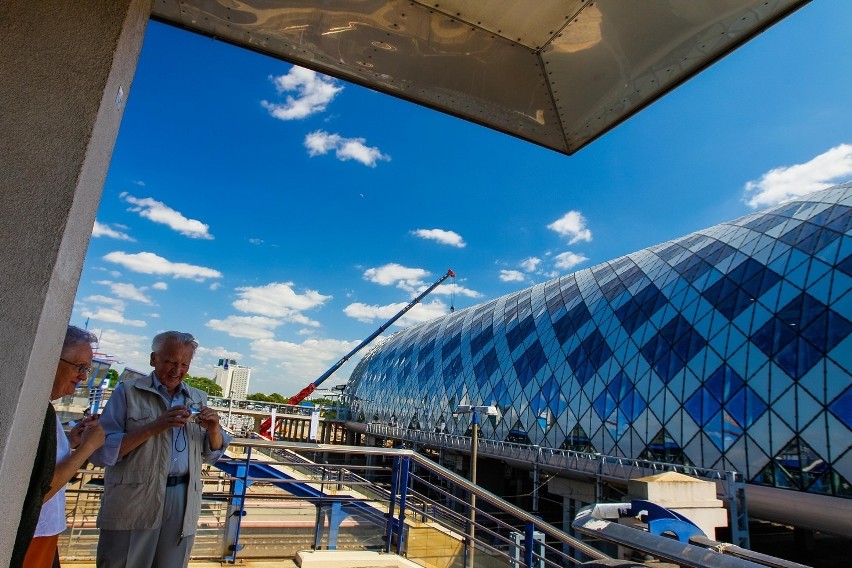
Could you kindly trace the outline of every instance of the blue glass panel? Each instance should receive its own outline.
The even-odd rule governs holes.
[[[673,268],[686,280],[691,283],[695,281],[712,268],[711,264],[707,262],[699,256],[691,256],[683,260]]]
[[[418,378],[421,384],[425,384],[426,381],[432,377],[433,373],[434,365],[433,360],[429,359],[418,372]]]
[[[426,358],[431,357],[435,342],[434,338],[432,338],[421,348],[418,354],[418,361],[424,361]]]
[[[442,348],[442,359],[446,359],[460,346],[461,340],[461,334],[459,333],[450,338],[450,340],[446,342]]]
[[[619,404],[619,407],[629,422],[633,423],[646,408],[646,404],[643,398],[634,390],[630,390],[624,397]]]
[[[462,360],[460,355],[456,355],[449,364],[444,367],[443,372],[444,385],[446,390],[450,389],[456,378],[461,373],[463,365],[462,364]]]
[[[743,386],[744,382],[740,376],[728,365],[722,365],[712,373],[705,383],[705,386],[712,395],[720,402],[724,404]]]
[[[471,340],[471,355],[474,356],[480,352],[485,345],[492,341],[493,337],[493,328],[489,325],[482,329],[482,331]]]
[[[724,430],[723,417],[723,413],[719,410],[715,415],[711,416],[703,426],[702,431],[713,443],[720,451],[724,451],[725,448],[723,434]]]
[[[852,255],[847,255],[839,264],[838,262],[837,268],[841,270],[848,275],[852,277]]]
[[[543,367],[546,362],[546,357],[540,343],[536,340],[526,351],[521,358],[514,362],[514,368],[518,376],[521,386],[525,387],[539,370]]]
[[[745,426],[748,420],[747,403],[747,394],[750,389],[741,389],[729,399],[725,405],[725,409],[733,420],[740,426]]]
[[[818,349],[823,353],[827,353],[847,337],[852,331],[852,324],[845,318],[833,310],[829,309],[817,316],[801,333],[806,338]]]
[[[683,407],[689,416],[700,426],[704,426],[704,419],[703,408],[704,410],[703,400],[705,393],[704,389],[698,389],[683,405]]]
[[[759,232],[765,232],[778,224],[783,223],[786,219],[777,215],[768,214],[760,216],[742,225],[743,226]]]
[[[551,401],[558,394],[559,390],[559,385],[555,378],[556,377],[551,376],[545,383],[542,388],[542,393],[546,400]]]
[[[728,450],[739,438],[743,433],[742,427],[731,417],[729,413],[723,410],[722,412],[723,428],[723,450]]]
[[[821,353],[808,342],[799,337],[797,337],[778,352],[773,359],[786,373],[795,379],[802,377],[819,362],[822,357]]]
[[[851,430],[852,430],[852,386],[850,386],[833,402],[828,407],[831,412]]]
[[[599,395],[593,403],[593,407],[601,421],[605,422],[616,407],[616,402],[608,392],[605,391]]]
[[[506,337],[510,350],[516,349],[529,335],[535,328],[534,318],[530,315],[523,319],[518,325],[507,332]]]
[[[577,330],[592,318],[591,314],[588,309],[585,303],[581,303],[570,310],[553,325],[554,332],[561,345],[564,345],[570,336],[577,333]]]
[[[737,250],[732,247],[723,241],[716,240],[711,244],[696,252],[696,255],[704,259],[713,266],[722,260],[734,254]]]
[[[778,319],[778,317],[773,317],[750,337],[750,340],[765,354],[769,357],[773,357],[791,342],[796,336],[796,332],[786,323]]]

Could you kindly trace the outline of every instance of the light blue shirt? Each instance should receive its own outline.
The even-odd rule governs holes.
[[[113,465],[121,460],[119,456],[121,443],[125,434],[126,406],[124,393],[125,383],[118,383],[100,418],[100,423],[106,435],[105,443],[92,457],[92,462],[101,465]],[[190,423],[180,428],[171,428],[172,451],[168,475],[184,475],[189,473],[189,455],[186,428],[201,426]],[[152,372],[153,384],[168,409],[183,405],[188,406],[193,402],[190,392],[182,381],[176,395],[171,396],[167,389]],[[210,454],[204,457],[206,462],[213,463],[223,455],[231,437],[222,430],[223,444],[219,450],[210,450]],[[205,440],[205,445],[209,445],[209,441]]]

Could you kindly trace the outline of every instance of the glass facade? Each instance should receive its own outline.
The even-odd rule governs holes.
[[[396,333],[367,353],[350,377],[350,390],[363,415],[432,429],[459,404],[495,404],[501,413],[483,424],[485,438],[740,471],[752,483],[852,498],[852,336],[852,181],[840,185],[481,304]],[[467,416],[447,419],[444,427],[449,433],[464,434],[470,424]]]

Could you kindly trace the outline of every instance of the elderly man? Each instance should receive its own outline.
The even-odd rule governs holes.
[[[200,512],[202,487],[201,462],[214,463],[223,453],[231,439],[220,427],[218,413],[206,405],[206,393],[183,383],[198,344],[191,334],[168,330],[154,337],[150,362],[154,370],[148,377],[125,381],[117,386],[105,407],[100,422],[106,434],[106,443],[92,458],[93,463],[106,465],[104,495],[98,519],[101,531],[97,554],[97,567],[145,568],[184,567],[188,564]]]

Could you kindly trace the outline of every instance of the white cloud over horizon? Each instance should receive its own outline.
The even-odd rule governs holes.
[[[276,361],[280,374],[277,378],[267,378],[259,383],[252,382],[254,392],[279,392],[285,396],[292,396],[323,373],[360,342],[334,339],[307,339],[301,343],[295,343],[270,339],[259,339],[251,343],[252,355],[262,361]],[[347,370],[354,366],[354,361],[350,361],[336,372],[342,377],[347,376]],[[273,373],[267,372],[267,377]]]
[[[520,271],[514,270],[501,269],[499,274],[499,278],[501,282],[522,282],[526,280],[526,277],[524,273]]]
[[[564,270],[569,270],[589,260],[586,256],[568,251],[554,256],[554,265],[557,269]]]
[[[416,236],[426,240],[432,240],[439,243],[459,248],[464,248],[466,244],[461,236],[457,233],[451,230],[435,229],[419,229],[411,231],[411,233]]]
[[[185,217],[184,215],[161,202],[151,198],[136,198],[127,192],[123,192],[118,196],[133,206],[127,210],[137,213],[142,217],[156,223],[162,224],[179,233],[190,238],[211,240],[215,238],[209,233],[209,226],[201,221]]]
[[[343,84],[332,78],[299,66],[293,66],[285,75],[270,77],[279,95],[290,92],[296,92],[296,96],[287,95],[284,103],[275,103],[264,100],[260,104],[274,117],[281,120],[294,120],[303,119],[317,113],[325,111],[329,103],[344,89]]]
[[[120,283],[103,280],[101,281],[96,281],[93,283],[108,286],[113,294],[119,298],[136,301],[146,304],[153,304],[153,301],[143,292],[148,288],[144,287],[136,287],[135,285],[128,283]]]
[[[336,133],[332,134],[322,130],[318,130],[305,135],[304,144],[310,157],[326,154],[333,150],[337,158],[342,161],[354,160],[369,167],[375,167],[378,161],[390,161],[390,156],[382,153],[378,147],[371,147],[366,145],[366,138],[345,138]]]
[[[389,320],[406,306],[409,302],[402,302],[385,305],[370,305],[357,302],[348,305],[344,310],[345,315],[364,323],[372,323],[377,320],[382,321]],[[427,303],[421,302],[413,307],[393,325],[404,327],[431,320],[449,313],[449,306],[440,300],[433,300]]]
[[[96,220],[95,219],[92,231],[92,237],[98,238],[99,237],[106,237],[133,242],[135,242],[135,239],[126,233],[122,231],[126,227],[115,224],[111,225],[101,223]]]
[[[116,251],[106,254],[102,259],[123,266],[131,271],[146,274],[153,274],[170,276],[177,279],[185,278],[200,282],[210,278],[222,278],[222,273],[214,269],[180,262],[172,262],[151,252],[129,253],[121,251]]]
[[[772,169],[765,173],[757,180],[746,182],[742,200],[751,208],[767,207],[829,187],[852,175],[852,144],[840,144],[804,163]]]
[[[99,307],[94,311],[87,309],[82,310],[82,316],[86,318],[106,323],[120,324],[132,327],[144,327],[147,325],[145,321],[128,319],[124,315],[123,310],[107,307]]]
[[[397,263],[389,263],[379,267],[367,269],[362,276],[365,280],[385,286],[392,285],[408,290],[413,290],[425,283],[424,278],[429,276],[429,272],[423,269],[406,267]]]
[[[535,272],[538,267],[542,261],[537,257],[529,257],[520,262],[520,267],[527,272]]]
[[[329,295],[324,295],[317,291],[309,289],[300,294],[295,291],[293,282],[274,282],[263,286],[251,287],[240,287],[235,290],[239,298],[232,304],[236,309],[242,312],[258,314],[282,319],[289,322],[315,327],[319,327],[319,323],[304,316],[301,312],[320,307],[333,298]]]
[[[591,242],[592,238],[592,232],[586,227],[587,221],[580,211],[572,210],[566,213],[559,219],[548,225],[546,227],[556,232],[561,236],[568,239],[568,244],[574,244],[581,241]]]
[[[222,319],[211,319],[205,325],[212,329],[226,333],[231,337],[249,339],[261,339],[274,337],[274,329],[281,326],[284,323],[279,319],[263,316],[238,316],[232,315]]]

